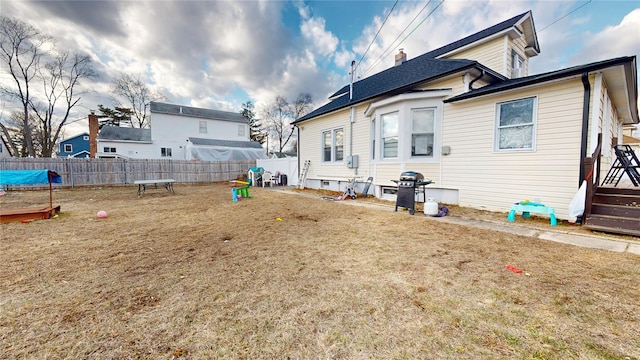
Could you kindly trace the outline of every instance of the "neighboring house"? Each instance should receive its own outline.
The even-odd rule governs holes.
[[[88,158],[90,156],[89,145],[89,133],[83,133],[64,140],[60,141],[59,148],[58,157]]]
[[[5,140],[4,136],[0,136],[0,158],[7,158],[12,157],[11,151],[10,150]]]
[[[396,57],[396,66],[346,86],[331,95],[329,102],[293,122],[299,129],[299,159],[312,161],[306,179],[306,187],[342,190],[346,179],[357,177],[362,181],[372,176],[374,196],[393,199],[397,180],[403,171],[415,171],[434,181],[427,189],[427,196],[442,202],[495,211],[508,211],[513,203],[526,199],[537,200],[555,209],[558,218],[569,219],[568,206],[585,176],[583,164],[597,146],[598,133],[602,133],[602,177],[607,172],[614,156],[611,145],[621,138],[623,125],[638,124],[636,56],[622,57],[540,74],[528,76],[529,62],[540,50],[531,12],[526,12],[465,38],[409,60],[402,51]]]
[[[97,137],[97,150],[96,157],[110,157],[214,161],[235,160],[253,160],[266,158],[266,153],[260,143],[249,141],[249,121],[238,113],[169,104],[156,102],[151,102],[150,109],[151,128],[130,128],[111,126],[103,126]]]

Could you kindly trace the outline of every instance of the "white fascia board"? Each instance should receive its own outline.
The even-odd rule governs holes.
[[[430,90],[418,92],[408,93],[398,95],[375,102],[370,104],[365,111],[365,116],[370,116],[377,108],[404,101],[411,100],[433,98],[443,98],[451,94],[454,91],[451,89],[441,89],[437,90]]]

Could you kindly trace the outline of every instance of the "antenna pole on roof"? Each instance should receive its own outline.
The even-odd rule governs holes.
[[[355,60],[352,60],[351,64],[350,79],[350,96],[349,98],[351,102],[353,95],[353,84],[354,74]]]

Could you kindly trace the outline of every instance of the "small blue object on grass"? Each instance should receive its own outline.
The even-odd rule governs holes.
[[[537,213],[548,214],[550,217],[550,226],[557,226],[557,220],[555,214],[554,209],[543,204],[525,201],[521,201],[512,205],[512,206],[507,218],[511,222],[515,221],[515,216],[518,211],[522,212],[522,218],[530,218],[530,213]]]

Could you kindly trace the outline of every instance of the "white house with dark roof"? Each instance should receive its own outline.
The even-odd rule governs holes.
[[[238,113],[192,107],[156,102],[150,102],[150,128],[131,128],[111,126],[103,126],[97,137],[97,148],[96,157],[112,157],[158,159],[169,159],[203,161],[253,160],[266,158],[266,152],[259,143],[249,141],[249,121]]]
[[[623,142],[623,125],[639,124],[636,56],[621,57],[535,75],[528,75],[529,60],[540,53],[532,12],[526,12],[450,44],[411,59],[402,51],[396,57],[396,64],[386,70],[343,87],[330,96],[329,102],[295,121],[298,132],[298,156],[301,162],[310,160],[305,187],[341,190],[347,179],[356,178],[363,182],[372,176],[371,192],[377,197],[395,199],[396,183],[402,172],[415,170],[434,182],[426,187],[427,195],[441,202],[496,211],[508,211],[515,202],[534,198],[555,209],[557,218],[573,220],[567,208],[583,180],[595,181],[597,175],[585,173],[589,158],[597,147],[600,134],[602,139],[601,181],[616,158],[611,146]],[[640,234],[640,226],[633,233]]]

